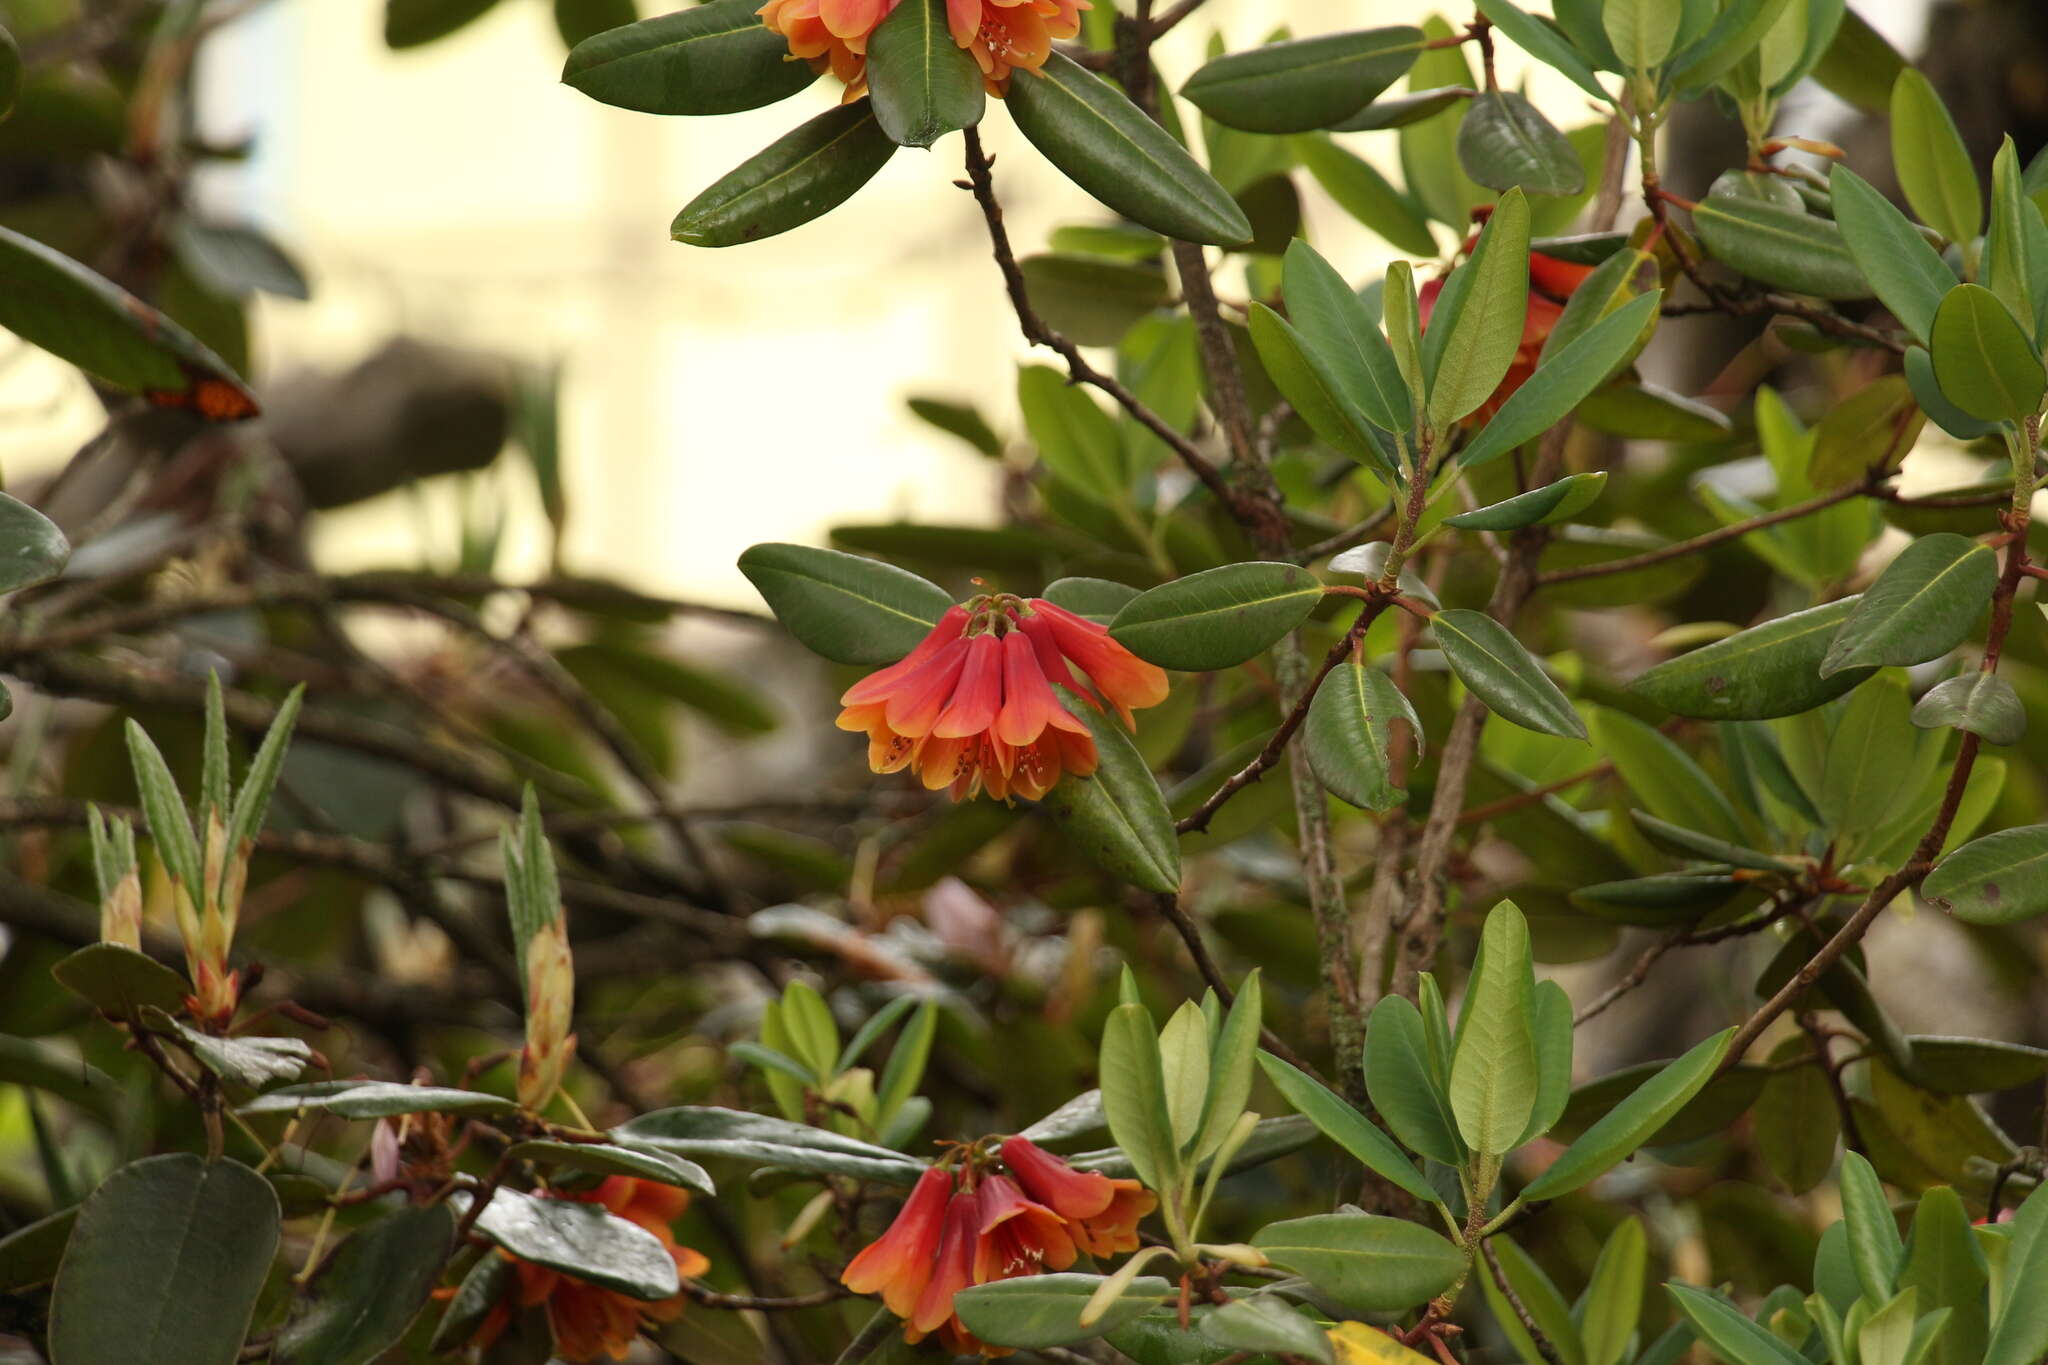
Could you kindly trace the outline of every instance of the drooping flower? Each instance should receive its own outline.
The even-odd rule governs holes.
[[[683,1294],[659,1301],[644,1301],[543,1266],[513,1258],[517,1274],[516,1298],[521,1307],[545,1305],[558,1357],[575,1365],[593,1365],[603,1359],[623,1360],[646,1324],[670,1322],[682,1313],[687,1300]],[[671,1225],[688,1206],[688,1193],[678,1188],[629,1177],[614,1176],[586,1191],[548,1193],[546,1197],[596,1203],[654,1235],[673,1258],[679,1278],[701,1277],[709,1268],[709,1261],[700,1253],[675,1241]],[[488,1347],[510,1323],[513,1306],[510,1296],[496,1304],[480,1325],[473,1341]]]
[[[906,1320],[905,1340],[914,1345],[935,1332],[940,1332],[949,1348],[960,1354],[985,1350],[967,1331],[954,1313],[953,1296],[972,1285],[979,1225],[978,1202],[973,1192],[963,1189],[955,1191],[947,1204],[941,1236],[928,1279],[911,1314]]]
[[[976,1246],[974,1272],[976,1284],[1071,1267],[1077,1253],[1066,1219],[1044,1205],[1027,1198],[1014,1180],[1002,1174],[985,1176],[977,1190],[977,1213],[980,1220]]]
[[[1054,41],[1077,36],[1080,12],[1091,8],[1090,0],[947,0],[948,28],[956,44],[974,57],[988,91],[999,96],[1005,92],[1011,71],[1018,68],[1036,72],[1050,55]],[[867,44],[875,28],[892,12],[899,0],[766,0],[758,12],[768,28],[786,38],[793,58],[808,61],[818,72],[829,70],[846,85],[848,100],[865,93]]]
[[[1041,799],[1063,774],[1086,775],[1094,771],[1098,755],[1088,726],[1063,706],[1053,686],[1063,687],[1092,705],[1114,707],[1129,725],[1133,709],[1155,705],[1167,695],[1165,672],[1137,658],[1110,637],[1105,628],[1046,601],[993,593],[951,608],[906,658],[865,678],[843,694],[839,728],[868,733],[870,768],[882,774],[914,766],[927,789],[949,788],[957,801],[984,791],[999,799]]]
[[[1157,1206],[1157,1197],[1133,1179],[1112,1179],[1095,1172],[1079,1171],[1022,1137],[1010,1137],[1002,1146],[1002,1159],[1029,1197],[1050,1207],[1070,1223],[1071,1236],[1078,1249],[1096,1257],[1137,1249],[1137,1222]]]
[[[857,1294],[879,1293],[891,1313],[910,1320],[934,1271],[953,1180],[952,1172],[935,1167],[925,1171],[890,1227],[874,1242],[857,1254],[842,1273],[842,1283]]]
[[[1490,398],[1464,420],[1477,425],[1491,419],[1503,403],[1532,376],[1545,343],[1558,322],[1573,292],[1594,269],[1533,250],[1530,254],[1530,285],[1522,334],[1514,360]],[[1418,294],[1418,317],[1425,331],[1448,276],[1441,276],[1424,284]],[[1476,235],[1465,244],[1468,251],[1477,243]]]

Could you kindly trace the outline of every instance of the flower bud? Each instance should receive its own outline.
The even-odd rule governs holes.
[[[574,1050],[575,1040],[569,1031],[574,1005],[574,972],[565,921],[559,918],[538,928],[526,948],[527,979],[526,1037],[519,1064],[517,1095],[521,1106],[538,1112],[555,1096]]]

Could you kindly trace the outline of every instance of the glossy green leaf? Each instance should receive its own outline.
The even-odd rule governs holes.
[[[1440,1204],[1442,1197],[1417,1171],[1411,1159],[1382,1131],[1347,1102],[1292,1065],[1266,1052],[1258,1053],[1259,1066],[1281,1096],[1319,1130],[1365,1166],[1417,1198]]]
[[[1759,1153],[1772,1174],[1794,1195],[1804,1194],[1818,1185],[1833,1167],[1841,1117],[1826,1074],[1819,1065],[1793,1065],[1772,1074],[1765,1082],[1754,1109],[1754,1129]],[[1812,1053],[1812,1045],[1804,1036],[1786,1040],[1772,1056],[1772,1064],[1791,1063]]]
[[[903,569],[859,556],[807,546],[767,543],[753,546],[740,556],[739,566],[783,624],[807,648],[835,662],[860,665],[892,664],[909,653],[953,603],[943,589]]]
[[[2000,1277],[2009,1288],[2002,1296],[1991,1326],[1991,1335],[1981,1365],[2028,1365],[2048,1354],[2048,1296],[2032,1291],[2048,1280],[2048,1198],[2037,1189],[2020,1207],[2013,1221],[2013,1234]]]
[[[1875,1170],[1864,1156],[1854,1151],[1844,1153],[1841,1171],[1841,1193],[1850,1257],[1865,1298],[1874,1304],[1888,1302],[1892,1296],[1904,1249],[1897,1222]]]
[[[1464,1270],[1464,1256],[1440,1235],[1414,1223],[1373,1215],[1337,1213],[1270,1222],[1250,1239],[1272,1263],[1302,1276],[1314,1287],[1345,1307],[1360,1312],[1397,1312],[1418,1306],[1450,1286]]]
[[[1915,402],[1909,382],[1903,375],[1887,375],[1853,393],[1828,411],[1815,428],[1807,473],[1815,491],[1839,488],[1865,479],[1893,474],[1917,443],[1927,416]]]
[[[1203,1161],[1219,1151],[1247,1108],[1255,1072],[1263,1012],[1262,988],[1259,971],[1255,969],[1244,978],[1209,1051],[1210,1063],[1203,1076],[1198,1120],[1193,1141],[1185,1146],[1190,1160]]]
[[[1806,1358],[1762,1326],[1756,1324],[1720,1296],[1680,1283],[1668,1283],[1665,1287],[1698,1334],[1722,1358],[1736,1365],[1800,1365]]]
[[[1041,594],[1044,599],[1106,627],[1124,605],[1138,595],[1138,590],[1123,584],[1095,578],[1070,577],[1057,580],[1045,587]]]
[[[1625,1359],[1637,1329],[1647,1269],[1647,1242],[1641,1218],[1631,1217],[1618,1224],[1609,1235],[1595,1264],[1584,1301],[1584,1315],[1580,1327],[1586,1365],[1618,1365]]]
[[[807,63],[789,60],[787,40],[763,26],[754,0],[715,0],[589,36],[574,46],[564,66],[562,82],[605,104],[652,114],[711,115],[756,108],[792,95],[810,85],[817,77]]]
[[[1629,690],[1676,714],[1715,720],[1754,720],[1793,715],[1812,709],[1850,690],[1870,675],[1871,669],[1846,669],[1823,678],[1819,669],[1831,639],[1861,599],[1851,597],[1779,618],[1654,666],[1631,682]]]
[[[1155,267],[1075,254],[1048,254],[1028,257],[1019,262],[1033,307],[1051,326],[1082,346],[1118,345],[1138,322],[1165,303],[1171,293],[1165,275]]]
[[[1169,1281],[1155,1277],[1138,1277],[1125,1286],[1092,1323],[1083,1327],[1079,1317],[1105,1279],[1099,1275],[1069,1272],[1021,1276],[968,1287],[955,1295],[953,1302],[961,1321],[976,1337],[997,1345],[1033,1350],[1067,1345],[1097,1337],[1151,1311],[1171,1292]]]
[[[1930,338],[1934,316],[1947,292],[1958,283],[1955,274],[1901,212],[1856,172],[1838,163],[1831,172],[1830,185],[1837,222],[1851,255],[1879,299],[1915,337],[1924,342]]]
[[[430,1351],[443,1352],[461,1349],[472,1340],[487,1318],[507,1296],[516,1293],[517,1265],[509,1258],[497,1255],[485,1255],[478,1259],[461,1281],[437,1323],[429,1345]]]
[[[1726,871],[1663,874],[1594,884],[1576,889],[1568,896],[1573,905],[1591,914],[1620,923],[1659,926],[1690,921],[1731,899],[1744,885]]]
[[[1667,0],[1604,0],[1601,9],[1601,20],[1608,40],[1625,69],[1634,73],[1644,73],[1659,68],[1671,54],[1679,35],[1682,7]]]
[[[1510,1150],[1520,1138],[1535,1108],[1538,1081],[1532,1010],[1534,985],[1526,919],[1511,901],[1502,901],[1488,914],[1472,978],[1460,1013],[1457,1039],[1451,1063],[1449,1097],[1462,1139],[1476,1152],[1498,1155]]]
[[[1963,411],[1982,420],[2021,422],[2038,412],[2048,380],[2040,353],[2019,321],[1987,288],[1966,283],[1950,291],[1935,316],[1930,343],[1934,373],[1942,393]]]
[[[846,201],[878,173],[898,147],[882,129],[868,99],[834,107],[798,126],[701,192],[677,214],[670,227],[672,239],[700,247],[727,247],[776,235],[811,222]]]
[[[1732,803],[1693,758],[1664,734],[1625,712],[1603,707],[1594,716],[1592,731],[1596,746],[1614,762],[1619,775],[1651,813],[1672,824],[1735,843],[1745,838],[1745,829]]]
[[[1216,58],[1195,73],[1179,92],[1215,121],[1238,130],[1263,133],[1295,133],[1330,127],[1357,112],[1410,70],[1423,44],[1423,34],[1416,27],[1398,26],[1379,29],[1333,33],[1251,47]]]
[[[143,1022],[156,1033],[176,1037],[208,1071],[236,1086],[251,1089],[294,1080],[310,1062],[313,1050],[302,1039],[286,1037],[232,1036],[210,1034],[191,1027],[153,1007],[144,1006]]]
[[[983,455],[998,459],[1003,454],[1003,444],[976,406],[970,403],[956,403],[933,397],[912,396],[906,400],[906,407],[922,421],[961,440]]]
[[[1519,190],[1506,192],[1482,231],[1471,258],[1455,273],[1440,295],[1423,340],[1423,362],[1428,384],[1428,415],[1432,426],[1443,429],[1483,405],[1507,372],[1520,345],[1528,300],[1528,206]]]
[[[1976,418],[1959,407],[1941,390],[1929,350],[1921,346],[1908,347],[1902,361],[1902,369],[1915,401],[1931,420],[1944,431],[1962,440],[1979,439],[1997,430],[1996,423]]]
[[[12,592],[50,580],[61,573],[70,556],[70,546],[60,529],[39,511],[12,497],[0,492],[0,593]]]
[[[867,75],[876,117],[887,136],[898,145],[927,148],[944,135],[979,123],[986,100],[981,75],[973,56],[955,42],[948,26],[946,0],[904,0],[875,27],[867,42]]]
[[[1102,1105],[1111,1135],[1141,1181],[1154,1190],[1173,1189],[1179,1175],[1178,1145],[1174,1139],[1158,1038],[1142,1004],[1122,1004],[1112,1011],[1104,1027],[1100,1064]]]
[[[2042,337],[2043,308],[2048,308],[2048,224],[2044,224],[2040,211],[2025,193],[2016,149],[2008,134],[1994,161],[1990,221],[1983,264],[1983,281],[2037,341]]]
[[[747,1112],[707,1106],[686,1106],[648,1112],[613,1130],[612,1139],[626,1146],[654,1149],[696,1159],[733,1159],[784,1170],[846,1175],[902,1186],[912,1185],[925,1169],[924,1164],[894,1151],[819,1128]]]
[[[1113,875],[1144,890],[1167,894],[1178,890],[1181,870],[1179,848],[1172,815],[1152,773],[1120,722],[1062,692],[1062,702],[1089,726],[1098,752],[1098,769],[1089,777],[1066,777],[1050,790],[1041,805],[1070,844]]]
[[[1636,439],[1655,439],[1689,443],[1719,441],[1727,436],[1731,428],[1730,420],[1721,410],[1654,385],[1616,381],[1586,398],[1575,413],[1581,423],[1596,430]]]
[[[639,19],[637,0],[553,0],[553,11],[557,32],[571,50],[578,44],[599,33],[630,25]]]
[[[1867,114],[1882,114],[1887,111],[1894,83],[1906,64],[1904,57],[1867,21],[1853,9],[1846,10],[1831,41],[1813,69],[1816,82]]]
[[[1632,820],[1652,843],[1681,857],[1720,863],[1792,876],[1801,872],[1799,865],[1742,845],[1715,838],[1659,819],[1640,810],[1634,810],[1629,813]]]
[[[0,228],[0,327],[118,388],[133,392],[188,396],[200,382],[221,386],[237,416],[255,412],[254,398],[228,364],[168,317],[69,257],[11,229]]]
[[[1481,612],[1462,609],[1439,612],[1432,619],[1432,629],[1451,669],[1465,686],[1495,713],[1516,724],[1541,733],[1582,740],[1587,738],[1586,724],[1536,660],[1503,625]]]
[[[1200,1333],[1226,1348],[1263,1354],[1278,1354],[1330,1365],[1335,1360],[1330,1338],[1323,1329],[1278,1294],[1258,1294],[1221,1305],[1201,1320]]]
[[[1573,1007],[1569,996],[1557,982],[1548,980],[1536,982],[1531,997],[1530,1018],[1536,1058],[1536,1097],[1529,1120],[1513,1145],[1517,1148],[1549,1131],[1557,1122],[1568,1104],[1572,1087],[1573,1029]]]
[[[504,1097],[476,1091],[375,1081],[330,1081],[274,1089],[238,1109],[244,1115],[271,1113],[325,1112],[352,1119],[380,1118],[419,1113],[442,1113],[454,1115],[503,1116],[517,1111],[517,1103]]]
[[[1472,208],[1492,201],[1494,194],[1466,177],[1456,157],[1456,142],[1462,114],[1454,107],[1399,128],[1397,136],[1403,184],[1427,216],[1451,227],[1461,240],[1470,230]],[[1422,52],[1411,69],[1406,88],[1411,93],[1452,86],[1471,89],[1478,84],[1460,44],[1445,41],[1457,36],[1443,15],[1431,14],[1421,25],[1425,38],[1444,45]]]
[[[1585,174],[1575,150],[1565,136],[1523,96],[1512,91],[1484,91],[1471,101],[1460,125],[1457,146],[1461,166],[1476,183],[1500,190],[1518,187],[1531,194],[1573,195],[1585,188]]]
[[[1950,1187],[1938,1186],[1924,1191],[1916,1207],[1906,1257],[1899,1276],[1899,1287],[1916,1291],[1919,1303],[1930,1311],[1948,1309],[1950,1317],[1926,1357],[1929,1365],[1981,1365],[1988,1337],[1987,1270],[1984,1257],[1972,1233],[1970,1216],[1956,1192]]]
[[[1853,667],[1915,664],[1937,659],[1967,639],[1991,601],[1991,590],[1998,585],[1998,556],[1987,546],[1948,531],[1914,540],[1871,584],[1834,638],[1820,667],[1823,676]]]
[[[1445,518],[1446,524],[1463,529],[1489,531],[1507,531],[1533,525],[1546,525],[1569,520],[1597,500],[1606,485],[1606,470],[1569,475],[1553,483],[1475,510]]]
[[[510,1159],[527,1161],[538,1165],[608,1176],[617,1175],[698,1190],[707,1194],[716,1194],[715,1184],[701,1166],[678,1155],[653,1148],[639,1148],[611,1143],[572,1142],[550,1139],[530,1139],[513,1144],[505,1153]]]
[[[97,1365],[101,1362],[149,1361],[153,1365],[229,1365],[236,1360],[279,1242],[279,1202],[267,1180],[232,1159],[209,1163],[194,1154],[152,1156],[118,1168],[85,1201],[65,1250],[50,1301],[48,1346],[55,1365]]]
[[[403,1338],[438,1282],[453,1245],[455,1219],[445,1204],[404,1208],[380,1218],[348,1236],[322,1264],[301,1295],[273,1348],[276,1365],[370,1365]]]
[[[1524,1313],[1561,1365],[1585,1365],[1585,1347],[1580,1334],[1577,1315],[1547,1273],[1509,1237],[1499,1235],[1489,1243],[1507,1287],[1520,1302],[1520,1311],[1510,1304],[1490,1269],[1475,1265],[1475,1274],[1489,1310],[1518,1360],[1543,1360],[1545,1353],[1523,1322]]]
[[[2019,1088],[2033,1083],[2048,1074],[2048,1050],[2002,1041],[1972,1038],[1914,1035],[1908,1040],[1913,1063],[1911,1079],[1920,1087],[1945,1094],[1969,1094]]]
[[[1110,635],[1135,654],[1162,667],[1190,671],[1206,671],[1231,667],[1261,654],[1302,623],[1322,600],[1323,586],[1303,568],[1281,562],[1247,562],[1206,570],[1141,593],[1120,610],[1110,626]]]
[[[1335,796],[1365,810],[1384,811],[1394,809],[1406,801],[1406,791],[1391,782],[1391,756],[1396,722],[1405,722],[1419,757],[1423,740],[1422,723],[1410,703],[1387,674],[1354,658],[1338,665],[1323,681],[1311,703],[1303,732],[1303,743],[1311,766],[1321,784]]]
[[[1969,842],[1943,858],[1919,889],[1927,904],[1972,924],[2008,924],[2048,912],[2048,824],[2035,824],[2001,830]]]
[[[2026,709],[2011,683],[1995,673],[1973,671],[1938,684],[1917,701],[1911,712],[1912,723],[1923,728],[1948,727],[1979,735],[1988,742],[2001,745],[2017,744],[2027,731]]]
[[[1894,167],[1906,199],[1920,218],[1953,242],[1968,243],[1978,235],[1983,221],[1981,193],[1969,153],[1953,120],[1928,78],[1910,67],[1900,72],[1891,92],[1890,108]]]
[[[1541,434],[1566,416],[1612,375],[1639,346],[1646,327],[1654,325],[1663,294],[1655,290],[1636,298],[1598,321],[1554,355],[1545,357],[1531,376],[1503,403],[1499,411],[1457,458],[1468,467],[1490,460]]]
[[[1249,331],[1261,365],[1280,392],[1320,439],[1360,464],[1384,470],[1390,479],[1398,475],[1373,438],[1363,411],[1349,403],[1332,368],[1315,358],[1306,339],[1267,305],[1254,300],[1248,311]]]
[[[1043,364],[1019,367],[1017,391],[1021,411],[1044,466],[1064,482],[1099,502],[1114,503],[1126,495],[1128,479],[1122,441],[1114,420],[1059,371]]]
[[[1803,10],[1808,0],[1730,0],[1702,35],[1695,38],[1689,32],[1682,35],[1683,50],[1673,63],[1673,84],[1681,94],[1689,96],[1705,90],[1740,70],[1756,70],[1755,80],[1772,85],[1784,73],[1782,65],[1774,70],[1761,70],[1762,61],[1768,54],[1766,43],[1784,12],[1794,4]],[[1757,68],[1746,68],[1743,63],[1754,54],[1760,59]]]
[[[1405,193],[1391,184],[1375,167],[1321,133],[1294,138],[1292,145],[1304,167],[1340,208],[1402,252],[1425,256],[1436,254],[1437,242],[1423,214]]]
[[[1054,52],[1042,67],[1043,78],[1014,81],[1005,104],[1023,134],[1063,173],[1106,206],[1147,227],[1182,240],[1228,246],[1244,243],[1252,236],[1250,223],[1234,200],[1162,127],[1148,118],[1118,90],[1063,55]]]
[[[1711,1080],[1733,1035],[1733,1028],[1717,1033],[1661,1069],[1585,1130],[1546,1171],[1524,1189],[1523,1198],[1533,1200],[1553,1198],[1588,1184],[1648,1140]]]
[[[1287,249],[1284,270],[1284,289],[1291,321],[1308,347],[1311,358],[1324,370],[1340,397],[1382,430],[1406,435],[1414,422],[1407,387],[1392,351],[1376,320],[1339,273],[1304,240],[1296,239]]]
[[[1539,351],[1538,367],[1549,362],[1601,320],[1655,286],[1658,268],[1654,256],[1634,247],[1613,250],[1597,261],[1571,263],[1594,266],[1571,293]],[[1532,255],[1545,254],[1542,243],[1532,241]],[[1646,331],[1640,342],[1646,343],[1650,332]],[[1553,246],[1564,239],[1548,239]]]
[[[675,1263],[665,1245],[643,1226],[613,1214],[597,1203],[542,1198],[500,1186],[471,1224],[477,1232],[524,1261],[570,1275],[634,1299],[651,1302],[673,1297],[680,1289]]]
[[[1748,277],[1771,286],[1826,299],[1845,300],[1869,297],[1872,292],[1837,225],[1797,209],[1746,197],[1722,196],[1702,200],[1692,216],[1699,238],[1709,253]]]
[[[1433,1066],[1424,1019],[1414,1004],[1398,996],[1386,996],[1374,1008],[1369,1019],[1366,1042],[1366,1085],[1375,1109],[1400,1140],[1412,1150],[1447,1165],[1460,1164],[1466,1155],[1447,1093],[1448,1053]]]
[[[1471,91],[1456,87],[1444,87],[1376,100],[1331,128],[1335,132],[1379,131],[1400,128],[1429,118],[1470,97]]]

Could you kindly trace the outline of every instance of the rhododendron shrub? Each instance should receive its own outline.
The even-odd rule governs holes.
[[[0,325],[89,374],[111,425],[44,501],[0,498],[0,657],[13,691],[0,897],[0,1358],[97,1362],[946,1361],[1632,1365],[2040,1365],[2048,1356],[2041,919],[2048,910],[2048,646],[2037,508],[2048,397],[2048,153],[1990,129],[1989,101],[2044,88],[2038,59],[1971,78],[1969,119],[1880,36],[1862,0],[1480,0],[1469,8],[1295,6],[1296,32],[1233,0],[718,0],[640,18],[621,0],[561,0],[568,85],[609,106],[675,116],[794,106],[786,131],[682,206],[671,235],[747,271],[747,244],[786,231],[888,298],[921,286],[828,217],[901,151],[973,233],[932,239],[985,265],[983,323],[1031,348],[1008,396],[851,347],[838,363],[987,474],[988,505],[730,549],[756,599],[718,612],[742,656],[654,626],[706,608],[576,576],[562,560],[566,448],[542,383],[520,396],[519,442],[558,536],[547,575],[508,583],[487,568],[497,529],[465,525],[461,573],[311,574],[263,469],[277,426],[152,269],[281,271],[255,238],[191,217],[187,166],[225,153],[166,133],[194,46],[233,14],[171,6],[24,37],[23,120],[0,131],[0,207],[43,225],[87,210],[61,187],[100,186],[105,233],[69,247],[0,227]],[[57,517],[120,451],[184,433],[97,517]],[[1044,240],[1011,229],[1026,154],[1072,183]],[[390,0],[392,46],[430,42],[489,6]],[[35,141],[91,100],[121,102],[80,161]],[[371,611],[421,617],[431,648],[354,626]],[[775,456],[817,424],[766,422],[747,456]],[[998,165],[983,132],[1007,118],[1020,137]]]

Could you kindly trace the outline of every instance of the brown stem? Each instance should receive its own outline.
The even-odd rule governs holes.
[[[1849,1150],[1861,1153],[1866,1151],[1852,1105],[1841,1078],[1842,1063],[1833,1058],[1830,1033],[1822,1028],[1812,1011],[1798,1013],[1797,1021],[1810,1040],[1817,1064],[1824,1077],[1837,1110],[1845,1144]]]
[[[1545,572],[1537,576],[1536,583],[1540,587],[1633,571],[1689,556],[1762,528],[1809,515],[1868,491],[1868,484],[1852,483],[1789,506],[1723,526],[1698,536],[1625,558]]]
[[[1154,905],[1180,935],[1198,970],[1225,1007],[1235,1005],[1235,993],[1210,952],[1197,924],[1173,894],[1161,893],[1153,897]],[[1316,1069],[1299,1056],[1269,1028],[1261,1028],[1261,1042],[1266,1049],[1323,1084],[1327,1084]]]
[[[1563,1359],[1555,1346],[1540,1329],[1531,1312],[1521,1299],[1509,1280],[1499,1258],[1490,1241],[1481,1241],[1480,1251],[1485,1260],[1494,1283],[1520,1324],[1547,1365],[1564,1365]]]

